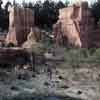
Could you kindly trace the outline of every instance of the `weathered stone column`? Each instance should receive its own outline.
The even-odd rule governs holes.
[[[7,43],[11,42],[15,44],[15,40],[16,38],[16,42],[18,46],[21,46],[23,42],[25,42],[27,40],[27,36],[30,31],[30,28],[33,27],[34,27],[34,18],[32,10],[28,8],[13,7],[10,7],[9,10],[9,31],[7,37],[8,38],[9,36],[9,39],[5,39],[7,40]],[[12,37],[13,35],[13,39]]]

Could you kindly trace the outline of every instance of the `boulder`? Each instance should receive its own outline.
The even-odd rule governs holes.
[[[30,52],[34,52],[36,54],[43,54],[45,52],[45,48],[44,45],[39,42],[38,41],[38,40],[40,36],[39,37],[40,34],[38,28],[36,29],[31,29],[31,31],[27,37],[27,41],[24,42],[22,46],[22,48],[24,48],[28,50]]]

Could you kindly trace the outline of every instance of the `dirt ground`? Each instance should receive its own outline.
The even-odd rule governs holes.
[[[74,66],[66,61],[62,62],[47,62],[47,64],[45,65],[37,65],[36,68],[38,72],[34,74],[33,72],[25,69],[20,69],[20,70],[13,68],[0,68],[0,100],[100,100],[100,64],[92,63],[81,63],[78,65]],[[64,50],[62,50],[58,52],[57,57],[65,56],[64,54]]]

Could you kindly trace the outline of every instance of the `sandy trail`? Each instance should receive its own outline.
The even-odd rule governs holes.
[[[42,95],[41,97],[42,99],[40,100],[82,100],[100,100],[100,70],[99,64],[89,64],[87,63],[81,64],[78,66],[73,66],[70,64],[66,63],[66,61],[62,63],[58,63],[52,62],[54,63],[48,63],[48,66],[42,65],[37,65],[36,67],[39,72],[35,77],[32,71],[24,70],[23,69],[15,71],[15,69],[4,68],[0,68],[0,100],[16,100],[13,98],[23,98],[21,99],[15,99],[18,100],[26,100],[25,98],[31,98],[27,100],[39,100],[40,95]],[[50,68],[49,72],[48,73],[48,68]],[[34,97],[36,99],[30,99]],[[67,97],[65,98],[60,98],[62,97]],[[48,97],[43,97],[43,96],[47,96]],[[21,75],[21,77],[18,76]],[[50,99],[52,97],[54,98]],[[51,95],[50,97],[48,96]],[[54,99],[55,98],[57,99]],[[81,99],[78,99],[79,98]]]

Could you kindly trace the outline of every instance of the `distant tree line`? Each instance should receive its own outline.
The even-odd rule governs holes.
[[[97,27],[98,22],[100,19],[100,0],[96,0],[98,1],[94,3],[91,7],[92,17],[96,18],[95,19],[95,24]]]
[[[56,2],[48,0],[46,0],[42,3],[41,1],[37,1],[36,3],[32,3],[32,2],[27,3],[23,1],[23,2],[22,4],[18,4],[14,1],[16,0],[14,0],[13,5],[15,6],[19,6],[21,5],[25,8],[29,8],[33,10],[35,18],[35,25],[42,28],[47,28],[45,29],[49,28],[47,27],[52,28],[51,26],[57,21],[58,17],[58,10],[61,8],[63,8],[68,5],[68,1],[66,1],[66,3],[61,2],[63,1]],[[5,5],[3,9],[2,6],[3,2],[0,0],[0,29],[1,29],[0,31],[8,30],[9,24],[9,15],[8,10],[7,10],[9,5],[11,5],[11,2],[8,1]]]
[[[9,2],[7,2],[3,10],[2,6],[3,2],[0,0],[0,31],[8,30],[9,22],[9,15],[8,10],[7,10],[9,5],[11,5],[11,3]]]
[[[63,8],[67,6],[68,4],[68,3],[67,1],[65,5],[64,3],[60,1],[57,3],[56,3],[53,1],[46,0],[44,3],[39,2],[41,1],[35,2],[37,3],[32,6],[32,5],[33,4],[29,3],[28,7],[32,9],[35,13],[35,20],[36,18],[35,23],[36,25],[43,28],[47,28],[47,27],[51,28],[52,25],[56,22],[58,18],[58,14],[60,14],[58,12],[60,8]]]

